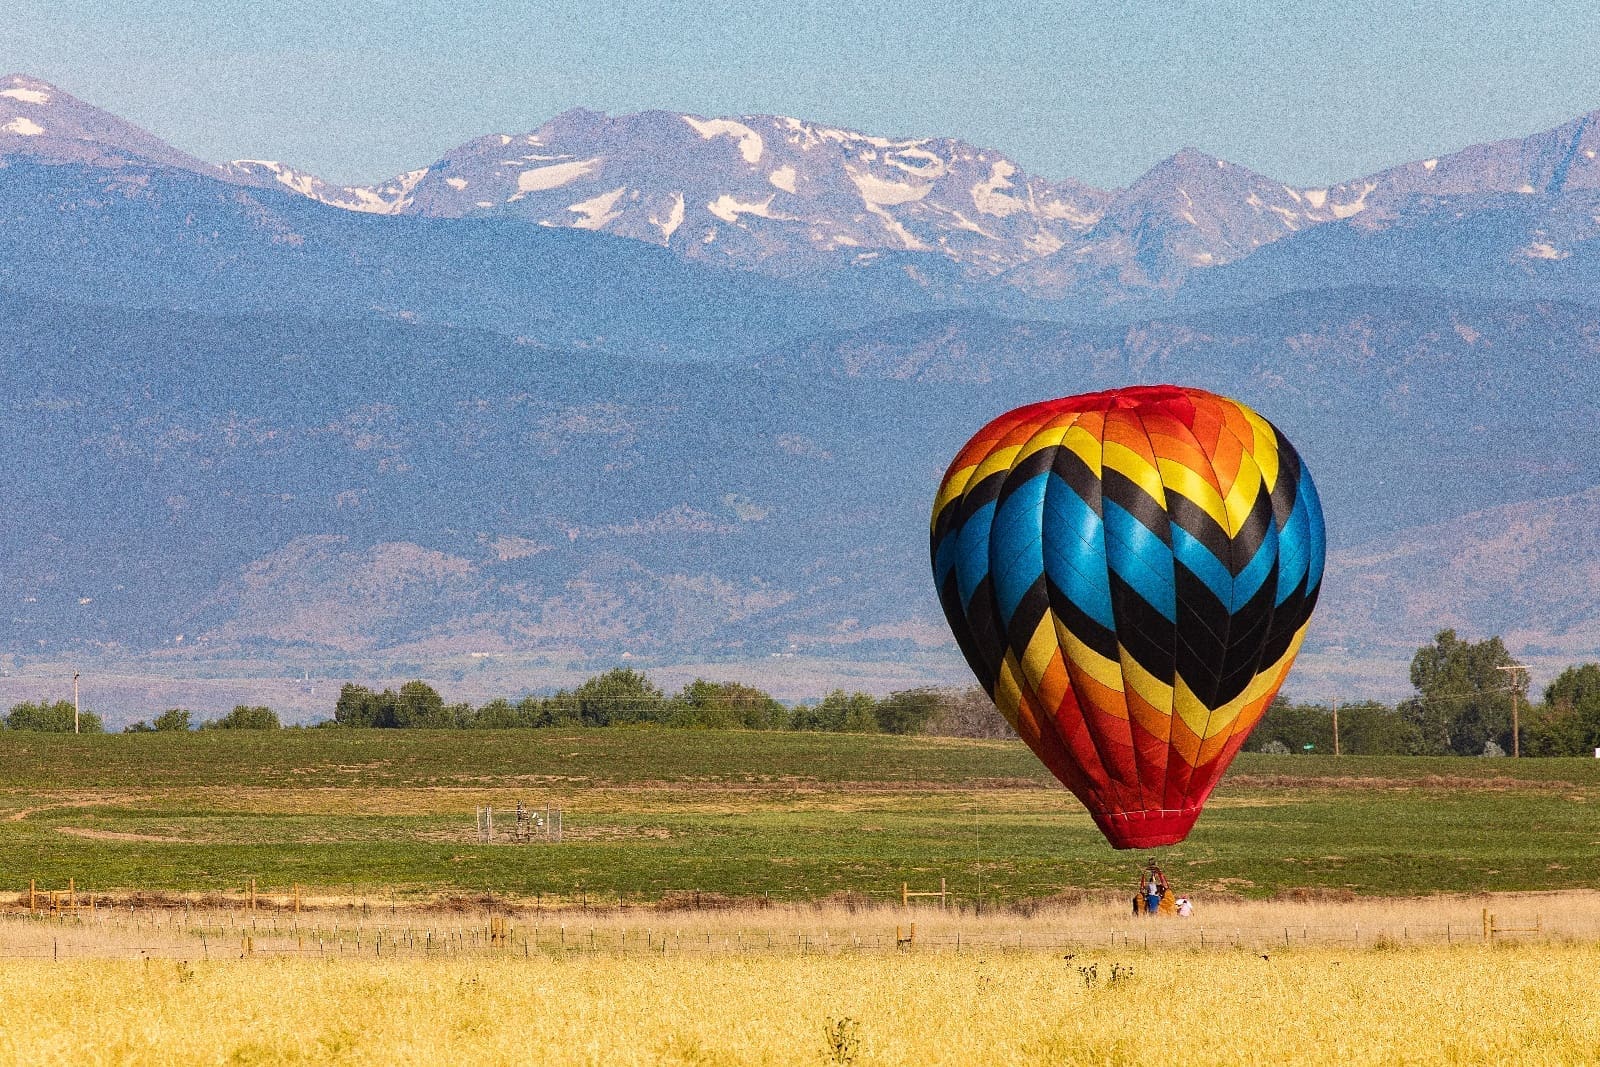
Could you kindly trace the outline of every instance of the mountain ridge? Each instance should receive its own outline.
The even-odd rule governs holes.
[[[1333,224],[1354,225],[1365,235],[1387,230],[1420,198],[1448,214],[1456,198],[1504,194],[1553,197],[1600,190],[1600,109],[1551,129],[1409,162],[1320,188],[1297,187],[1189,147],[1159,161],[1127,187],[1111,190],[1029,174],[1003,153],[946,137],[889,138],[784,116],[709,117],[657,110],[614,116],[576,107],[522,134],[485,134],[393,179],[364,185],[338,185],[271,159],[204,164],[41,81],[15,74],[0,83],[0,156],[30,155],[56,162],[150,160],[247,187],[280,189],[348,211],[447,218],[508,217],[549,227],[598,231],[667,248],[679,256],[787,277],[878,271],[917,278],[917,263],[943,262],[996,303],[1009,291],[1089,309],[1164,300],[1219,267],[1245,262],[1262,249]],[[68,103],[69,135],[50,136],[43,112],[57,96]],[[1559,235],[1546,242],[1534,233],[1523,245],[1564,252]],[[958,283],[925,276],[919,283],[937,290]],[[109,148],[97,151],[94,130],[108,131]],[[10,128],[21,121],[42,132],[25,136]]]

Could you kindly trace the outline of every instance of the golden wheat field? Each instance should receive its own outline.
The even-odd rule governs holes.
[[[753,1065],[1108,1064],[1238,1065],[1259,1064],[1592,1064],[1600,1061],[1599,947],[1591,943],[1401,945],[1383,940],[1364,948],[1086,950],[1077,952],[993,949],[974,952],[622,956],[618,955],[377,959],[371,957],[12,961],[0,965],[0,1061],[22,1064],[704,1064]]]

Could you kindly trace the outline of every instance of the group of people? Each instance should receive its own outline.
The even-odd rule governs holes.
[[[1152,863],[1142,876],[1140,890],[1133,898],[1133,914],[1138,915],[1165,915],[1186,918],[1193,915],[1193,904],[1187,896],[1174,896],[1160,868]]]

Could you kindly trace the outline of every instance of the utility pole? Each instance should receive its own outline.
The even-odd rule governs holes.
[[[80,713],[79,694],[79,673],[75,672],[73,678],[74,706],[74,734],[80,733],[79,724]]]
[[[1334,753],[1336,757],[1341,755],[1338,713],[1339,709],[1339,703],[1336,697],[1332,704],[1332,723],[1333,731]]]
[[[1516,684],[1517,680],[1515,676],[1508,674],[1510,689],[1512,709],[1512,732],[1513,750],[1512,754],[1514,758],[1520,757],[1519,694]],[[1509,672],[1522,671],[1527,671],[1527,666],[1520,664],[1513,664],[1497,667],[1498,670]]]

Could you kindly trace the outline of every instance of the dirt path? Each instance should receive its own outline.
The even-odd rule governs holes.
[[[114,796],[101,796],[78,800],[39,805],[22,809],[8,814],[0,821],[13,822],[23,821],[31,816],[42,812],[60,809],[76,809],[109,805],[120,803],[132,803],[150,799],[148,795],[118,795]]]
[[[55,828],[57,832],[87,839],[132,842],[179,843],[190,843],[182,838],[127,832],[122,832],[76,827],[59,826]]]

